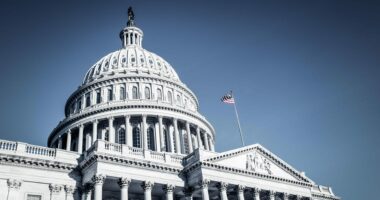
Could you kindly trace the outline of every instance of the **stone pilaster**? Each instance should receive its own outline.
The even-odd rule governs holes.
[[[63,186],[56,184],[49,184],[50,196],[51,197],[50,200],[59,200],[60,198],[60,194],[62,190]]]
[[[92,144],[96,142],[95,141],[97,140],[97,136],[98,128],[97,130],[98,126],[98,120],[94,120],[93,122],[92,137]]]
[[[66,195],[66,200],[74,200],[75,186],[67,185],[65,185],[64,188]]]
[[[146,115],[142,115],[142,131],[141,129],[142,133],[143,137],[142,136],[143,142],[143,148],[144,150],[148,150],[147,132],[147,117]]]
[[[109,126],[109,142],[114,143],[115,143],[115,130],[113,125],[114,119],[114,117],[110,117],[108,118]]]
[[[177,152],[176,153],[180,154],[181,152],[180,138],[179,134],[178,125],[178,120],[175,118],[173,118],[174,133],[176,149]]]
[[[186,122],[186,129],[188,141],[188,148],[189,152],[187,153],[192,153],[193,151],[193,147],[191,134],[190,129],[190,123],[188,122]]]
[[[198,125],[196,129],[196,134],[197,138],[198,148],[200,149],[204,148],[202,146],[201,136],[200,133],[200,129]]]
[[[9,200],[23,199],[19,197],[21,197],[20,190],[22,183],[22,181],[21,180],[13,179],[9,179],[7,180],[8,190],[8,198]]]

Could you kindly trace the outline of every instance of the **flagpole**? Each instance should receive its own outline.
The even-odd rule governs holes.
[[[231,89],[231,93],[230,91],[232,97],[234,98],[234,103],[233,103],[236,116],[238,124],[238,126],[241,138],[242,145],[245,146],[244,139],[243,140],[243,135],[241,127],[238,113],[236,105],[236,100],[233,95],[232,91]]]

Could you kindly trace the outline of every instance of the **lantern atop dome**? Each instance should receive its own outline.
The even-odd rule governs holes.
[[[135,16],[131,6],[128,9],[128,20],[127,25],[120,33],[120,37],[123,43],[123,47],[126,48],[127,46],[131,46],[133,45],[141,47],[142,46],[142,42],[143,34],[142,30],[135,26],[135,20],[134,22]]]

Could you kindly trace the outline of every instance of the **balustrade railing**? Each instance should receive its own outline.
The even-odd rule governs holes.
[[[16,151],[17,149],[17,142],[2,140],[0,140],[0,150],[12,151]]]
[[[161,161],[165,161],[165,153],[158,152],[152,151],[150,153],[152,159],[158,160]]]
[[[122,152],[122,146],[121,144],[111,143],[107,143],[109,142],[105,143],[105,149],[108,150],[118,152]]]
[[[56,155],[56,149],[55,149],[39,146],[27,144],[25,149],[27,154],[41,155],[44,156],[55,157]]]

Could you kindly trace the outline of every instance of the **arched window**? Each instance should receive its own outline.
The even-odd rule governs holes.
[[[168,91],[167,94],[168,102],[171,103],[172,103],[172,95],[171,91]]]
[[[134,126],[132,131],[133,139],[133,147],[141,148],[140,131],[139,127],[135,126]]]
[[[162,100],[162,93],[161,89],[158,88],[157,91],[157,100]]]
[[[120,87],[120,100],[125,100],[126,98],[126,92],[124,87]]]
[[[180,95],[177,95],[177,103],[181,104],[179,103],[181,103],[181,99]]]
[[[149,150],[153,150],[154,152],[155,148],[155,142],[154,133],[154,129],[151,125],[149,128],[148,126],[147,133],[147,138],[148,148]]]
[[[132,98],[134,99],[138,99],[138,90],[136,86],[133,86],[132,91]]]
[[[118,140],[119,142],[117,143],[122,144],[126,144],[125,140],[126,138],[125,130],[124,128],[120,128],[118,132]]]
[[[147,99],[151,99],[150,90],[150,88],[149,87],[145,87],[145,98]]]

